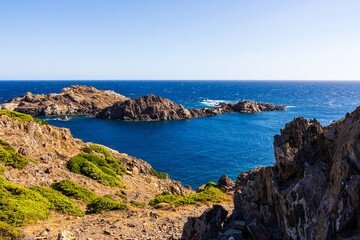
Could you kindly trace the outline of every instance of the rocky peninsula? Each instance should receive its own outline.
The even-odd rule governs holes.
[[[188,119],[200,117],[211,116],[222,114],[237,112],[242,113],[256,113],[266,111],[281,111],[285,110],[285,106],[281,105],[275,105],[267,103],[256,102],[248,100],[241,101],[235,104],[229,103],[221,103],[220,107],[213,108],[191,109],[186,109],[180,104],[176,104],[168,99],[153,95],[147,95],[142,97],[128,100],[116,103],[113,105],[104,109],[96,116],[97,118],[118,120],[137,121],[150,121],[169,120]]]
[[[0,104],[0,109],[4,109],[11,110],[35,116],[44,115],[42,116],[59,115],[95,115],[103,109],[114,104],[114,103],[123,101],[129,99],[124,96],[109,90],[105,91],[97,89],[93,87],[79,86],[75,85],[68,88],[62,89],[61,93],[57,94],[53,93],[48,95],[27,93],[23,96],[13,98]]]

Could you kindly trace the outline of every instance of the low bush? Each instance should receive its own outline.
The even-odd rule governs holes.
[[[122,211],[126,209],[127,209],[127,205],[123,203],[120,203],[114,200],[109,196],[103,196],[105,197],[101,197],[94,200],[89,204],[87,206],[87,213],[98,213],[103,211],[118,210]]]
[[[63,180],[59,182],[57,182],[52,184],[51,187],[56,190],[67,196],[80,200],[86,203],[90,203],[94,200],[100,197],[93,192],[69,180]]]
[[[202,192],[198,193],[194,193],[183,196],[163,194],[158,194],[155,199],[150,200],[149,205],[153,206],[163,202],[168,203],[168,204],[177,206],[190,204],[194,204],[197,202],[212,202],[216,203],[222,201],[230,201],[231,197],[225,194],[219,189],[212,186],[207,186]]]
[[[145,203],[136,201],[137,202],[133,202],[129,204],[132,206],[140,207],[145,206],[147,205]]]
[[[126,169],[119,160],[115,159],[112,155],[104,146],[92,144],[92,145],[89,146],[89,149],[95,151],[95,152],[103,154],[103,155],[109,166],[112,170],[116,172],[116,174],[123,175],[126,173]]]
[[[18,169],[22,169],[23,168],[29,163],[30,159],[20,154],[8,143],[6,141],[0,140],[0,162],[2,162],[7,166],[11,166]]]
[[[159,172],[159,173],[153,168],[151,168],[152,173],[160,179],[167,179],[167,177],[168,177],[166,173],[162,172]]]
[[[10,182],[4,178],[0,176],[0,221],[5,222],[11,225],[16,227],[21,226],[28,223],[33,223],[40,219],[45,219],[49,217],[49,210],[52,206],[50,202],[39,193],[32,190]]]
[[[84,175],[101,183],[106,185],[113,186],[117,186],[123,188],[124,186],[122,181],[116,174],[116,172],[105,159],[93,154],[78,154],[69,161],[67,165],[68,169],[73,172]]]
[[[21,121],[24,122],[28,122],[32,120],[34,118],[30,115],[21,113],[9,110],[0,110],[0,115],[6,115],[15,120]]]
[[[1,166],[0,167],[0,175],[4,175],[4,173],[5,169]]]
[[[34,186],[30,188],[30,189],[39,193],[44,197],[52,204],[52,208],[62,213],[70,215],[79,216],[84,216],[85,214],[73,201],[73,200],[65,196],[61,193],[58,191],[51,189],[47,187],[35,186]]]
[[[14,227],[4,222],[1,222],[0,220],[0,239],[3,240],[18,240],[22,239],[23,234],[20,232],[19,228]]]

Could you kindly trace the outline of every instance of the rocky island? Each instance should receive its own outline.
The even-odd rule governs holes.
[[[188,119],[200,117],[211,116],[222,114],[237,112],[242,113],[256,113],[266,111],[281,111],[285,110],[285,106],[281,105],[276,105],[246,100],[241,101],[236,104],[228,103],[222,103],[220,107],[213,108],[191,109],[186,109],[180,104],[176,104],[168,99],[153,95],[147,95],[142,97],[119,102],[102,110],[96,117],[106,119],[136,121],[150,121],[169,120]]]
[[[4,109],[11,110],[36,116],[43,115],[43,116],[58,115],[95,115],[103,109],[114,104],[114,103],[123,101],[129,99],[124,96],[109,90],[105,91],[90,87],[74,85],[68,88],[62,89],[61,93],[57,94],[53,93],[48,95],[27,93],[23,96],[13,98],[0,104],[0,109]]]

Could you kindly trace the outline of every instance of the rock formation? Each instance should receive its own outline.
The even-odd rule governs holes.
[[[254,113],[268,111],[285,110],[285,106],[279,105],[267,104],[246,100],[241,101],[236,104],[227,103],[222,103],[220,107],[213,108],[191,109],[185,109],[181,104],[177,104],[167,99],[153,95],[147,95],[142,97],[121,102],[116,103],[113,105],[102,110],[97,116],[97,118],[119,120],[142,121],[174,120],[181,119],[187,119],[199,117],[210,116],[234,112],[247,113]]]
[[[23,96],[11,99],[0,104],[0,109],[6,109],[28,114],[35,116],[38,115],[43,115],[47,116],[52,115],[96,115],[101,110],[118,102],[128,99],[122,95],[109,90],[108,91],[98,90],[93,87],[79,86],[75,85],[68,88],[63,88],[60,94],[39,95],[28,92]]]
[[[245,226],[244,230],[247,235],[254,239],[360,239],[360,107],[353,112],[346,114],[346,117],[326,127],[322,127],[319,122],[314,119],[309,121],[301,117],[295,119],[289,123],[281,130],[281,134],[274,137],[274,149],[276,162],[273,166],[257,168],[239,175],[235,187],[234,202],[235,210],[229,221],[220,223],[223,227],[222,232],[229,230],[236,222],[243,221]],[[219,233],[217,239],[221,239],[224,233]],[[236,239],[243,239],[240,237],[232,236]]]

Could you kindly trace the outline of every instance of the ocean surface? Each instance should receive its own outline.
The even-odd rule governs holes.
[[[75,84],[91,86],[104,90],[113,90],[128,97],[134,98],[149,94],[154,94],[167,98],[188,108],[213,106],[217,101],[236,102],[243,99],[287,105],[287,111],[280,111],[251,114],[244,114],[236,113],[186,120],[150,122],[127,122],[104,120],[81,116],[71,117],[70,121],[57,121],[53,118],[45,118],[49,123],[56,126],[70,128],[74,136],[83,140],[101,144],[144,160],[150,163],[156,170],[168,173],[172,179],[179,180],[185,185],[189,185],[195,188],[210,181],[216,182],[225,173],[235,181],[240,172],[251,170],[256,167],[272,165],[275,161],[273,153],[273,138],[286,123],[300,116],[310,119],[315,118],[324,125],[328,125],[334,120],[340,119],[360,105],[360,82],[323,82],[279,81],[0,81],[0,102],[30,92],[38,94],[59,93],[61,89]]]

